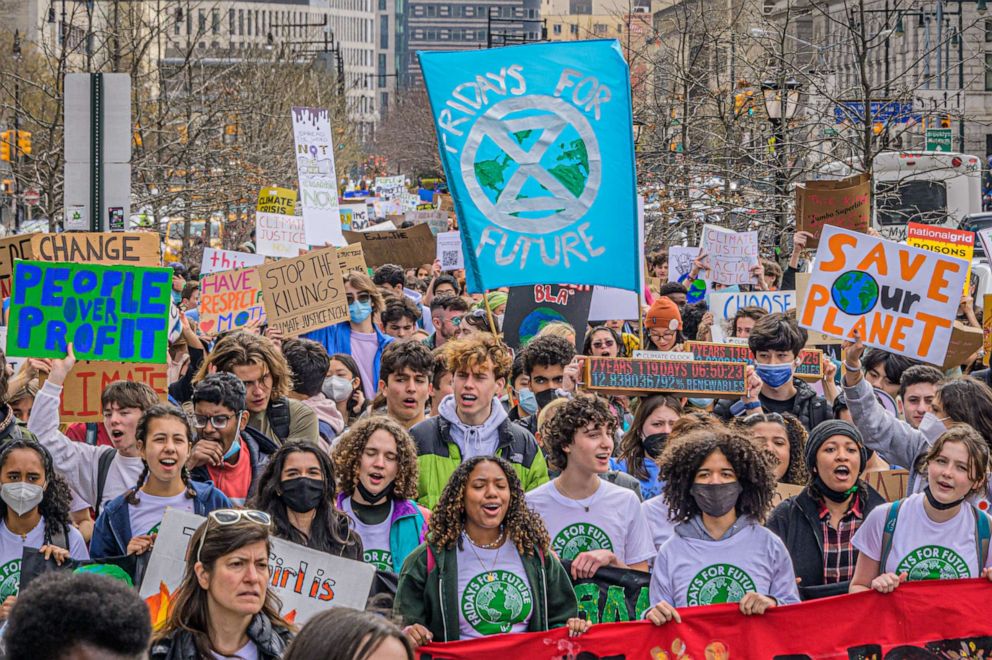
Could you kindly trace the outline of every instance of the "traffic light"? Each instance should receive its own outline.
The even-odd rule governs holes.
[[[32,134],[27,131],[19,130],[21,131],[17,131],[17,141],[18,155],[31,155],[32,151],[31,138]]]
[[[951,118],[948,116],[942,116],[940,119],[940,128],[951,128]]]
[[[12,158],[11,147],[11,135],[12,131],[7,130],[0,134],[0,160],[10,162]]]
[[[747,90],[735,94],[734,101],[734,106],[735,116],[740,116],[745,113],[751,118],[754,114],[754,94],[753,90]]]

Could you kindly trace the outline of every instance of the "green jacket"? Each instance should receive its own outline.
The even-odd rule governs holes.
[[[420,545],[407,559],[401,571],[394,603],[394,615],[401,618],[404,626],[419,623],[432,631],[434,642],[459,641],[459,608],[457,549],[438,550],[435,546],[429,547],[435,563],[428,572],[428,543]],[[527,632],[545,631],[566,625],[568,619],[577,616],[577,601],[569,576],[557,558],[550,551],[521,556],[527,579],[533,594],[534,607]]]
[[[419,474],[418,503],[429,509],[433,509],[449,479],[462,461],[459,448],[450,437],[450,422],[439,416],[427,419],[413,427],[410,432],[417,446]],[[524,490],[529,491],[549,481],[548,469],[544,456],[532,434],[524,428],[506,418],[498,428],[499,440],[496,453],[511,463],[520,479]]]

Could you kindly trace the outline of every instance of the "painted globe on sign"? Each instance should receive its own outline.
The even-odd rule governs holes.
[[[567,322],[567,319],[558,312],[552,308],[546,307],[538,307],[525,317],[520,325],[519,334],[521,345],[525,345],[528,342],[546,325],[553,322]]]
[[[864,315],[872,310],[878,302],[879,294],[879,288],[877,282],[870,274],[860,271],[847,271],[836,279],[831,289],[831,296],[834,303],[840,310],[849,315],[854,316]]]

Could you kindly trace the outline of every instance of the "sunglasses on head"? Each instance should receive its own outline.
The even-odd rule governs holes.
[[[238,510],[234,509],[218,509],[209,513],[207,523],[198,545],[196,560],[201,563],[201,555],[204,542],[210,527],[210,521],[215,522],[219,526],[223,526],[232,525],[244,520],[263,526],[267,528],[271,528],[272,522],[271,516],[265,512],[251,509]]]

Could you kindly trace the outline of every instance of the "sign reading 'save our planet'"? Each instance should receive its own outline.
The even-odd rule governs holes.
[[[952,326],[961,297],[968,263],[957,258],[830,226],[825,225],[816,257],[816,268],[811,277],[805,303],[798,315],[800,326],[840,338],[851,339],[856,331],[866,344],[942,366],[952,335]]]

